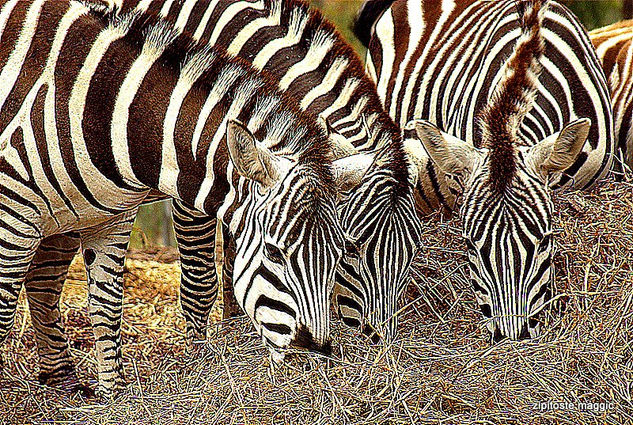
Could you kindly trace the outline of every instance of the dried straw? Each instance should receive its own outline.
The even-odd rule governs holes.
[[[544,334],[536,340],[492,345],[469,287],[458,221],[433,217],[426,228],[425,247],[414,267],[414,280],[405,297],[398,340],[387,346],[373,346],[361,336],[336,324],[333,332],[335,352],[330,359],[298,352],[286,365],[272,365],[251,325],[242,318],[210,326],[208,342],[188,353],[184,345],[183,322],[177,301],[178,267],[173,263],[156,262],[160,252],[127,262],[124,320],[124,356],[129,388],[114,401],[104,405],[37,385],[35,377],[38,371],[33,332],[21,301],[16,328],[1,351],[5,362],[0,377],[0,423],[41,423],[49,419],[65,423],[112,424],[282,423],[329,424],[410,423],[485,424],[508,423],[525,424],[633,424],[633,183],[608,183],[591,193],[569,193],[557,199],[557,237],[555,309],[547,314]],[[81,377],[87,380],[96,377],[92,338],[86,310],[85,282],[77,262],[66,285],[62,309]]]

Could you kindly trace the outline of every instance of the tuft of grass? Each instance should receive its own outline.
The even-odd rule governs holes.
[[[611,424],[633,424],[633,186],[630,180],[620,183],[610,182],[589,193],[570,193],[556,197],[556,308],[546,314],[543,335],[531,341],[491,343],[471,291],[458,221],[435,215],[426,222],[425,245],[415,264],[411,284],[404,297],[397,340],[375,346],[354,331],[335,323],[333,333],[335,351],[330,358],[299,352],[283,365],[272,364],[254,329],[244,317],[219,323],[220,309],[215,309],[206,344],[187,350],[184,343],[184,325],[177,299],[179,272],[173,249],[134,254],[127,263],[123,332],[125,368],[129,384],[127,390],[111,403],[101,404],[36,384],[38,366],[33,331],[26,313],[26,305],[22,299],[14,331],[0,351],[5,363],[0,372],[0,411],[6,424],[38,423],[135,424],[243,423],[256,424],[332,424],[408,423]],[[62,311],[80,377],[88,383],[97,378],[81,263],[74,264],[63,296]]]

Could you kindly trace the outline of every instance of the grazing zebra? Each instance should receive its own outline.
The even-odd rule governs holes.
[[[378,334],[389,336],[395,332],[397,300],[407,282],[407,270],[414,256],[420,233],[420,226],[415,217],[407,162],[402,147],[401,132],[382,108],[373,84],[364,73],[360,61],[332,26],[316,11],[310,9],[304,2],[287,0],[245,1],[199,1],[171,2],[164,1],[142,2],[131,0],[118,5],[122,13],[138,9],[161,14],[179,30],[193,34],[200,42],[224,48],[277,77],[282,91],[297,101],[301,109],[325,121],[340,155],[352,155],[336,164],[372,164],[369,172],[356,178],[360,183],[345,195],[339,204],[339,212],[346,235],[346,253],[337,271],[335,300],[343,320],[352,326],[363,326],[368,335],[377,330]],[[214,266],[215,221],[178,202],[174,202],[174,221],[183,270],[181,299],[190,339],[204,339],[208,314],[217,294],[217,279]],[[63,343],[40,348],[41,352],[55,352],[55,359],[66,359],[59,364],[70,363],[60,326],[56,324],[47,330]],[[62,278],[70,260],[68,255],[66,262],[58,261],[57,273],[43,276],[36,275],[38,287],[61,287],[60,283],[45,284],[47,276]],[[225,270],[232,270],[231,240],[225,240]],[[49,299],[44,305],[57,309],[57,304]],[[232,273],[225,273],[226,280]]]
[[[329,345],[329,308],[335,269],[343,251],[343,234],[337,219],[335,177],[348,184],[367,164],[338,166],[334,177],[330,144],[315,120],[300,111],[276,87],[276,83],[246,64],[208,46],[201,46],[151,14],[132,13],[123,15],[88,9],[83,2],[55,0],[9,0],[0,2],[0,76],[4,84],[0,88],[1,145],[0,228],[2,232],[0,256],[0,341],[4,341],[13,325],[18,295],[41,241],[45,238],[44,250],[55,246],[53,235],[78,230],[90,282],[89,310],[93,321],[99,369],[99,391],[106,394],[122,385],[120,338],[123,257],[133,215],[152,187],[201,213],[218,217],[227,224],[236,248],[233,279],[238,299],[273,354],[289,346],[327,352]]]
[[[418,165],[430,162],[426,152],[442,173],[431,176],[454,182],[455,194],[442,193],[442,197],[461,195],[461,214],[475,296],[496,342],[504,337],[522,339],[537,335],[540,329],[536,314],[550,295],[553,272],[551,261],[554,248],[551,235],[552,217],[551,189],[589,187],[604,176],[611,166],[614,146],[613,127],[609,97],[603,73],[585,31],[577,20],[565,7],[551,0],[540,13],[540,1],[449,1],[397,0],[381,13],[374,6],[358,18],[356,29],[370,39],[367,68],[390,115],[402,125],[414,118],[428,119],[432,124],[405,126],[405,134],[418,135],[426,149],[418,146]]]
[[[611,95],[613,109],[615,133],[618,147],[624,163],[633,168],[633,130],[631,123],[633,116],[633,92],[632,88],[633,46],[633,20],[627,20],[594,30],[589,33],[590,38],[595,47],[599,59],[607,76]]]

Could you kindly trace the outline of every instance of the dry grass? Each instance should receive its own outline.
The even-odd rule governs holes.
[[[492,347],[467,282],[458,223],[434,218],[427,228],[426,247],[415,268],[416,283],[408,290],[400,328],[400,338],[388,347],[372,346],[349,329],[334,326],[335,352],[330,360],[300,353],[285,366],[272,365],[249,323],[242,319],[210,326],[208,343],[189,354],[184,349],[183,321],[177,303],[178,266],[150,261],[128,260],[124,325],[124,353],[129,389],[111,404],[101,405],[39,386],[36,382],[37,364],[33,334],[22,302],[14,334],[1,350],[6,364],[0,372],[0,413],[0,423],[40,423],[44,422],[104,424],[272,423],[343,424],[370,423],[421,423],[620,424],[633,423],[633,203],[632,183],[608,184],[591,194],[568,194],[558,200],[558,238],[556,303],[564,312],[549,313],[543,336],[533,341],[516,343],[505,341]],[[63,310],[80,373],[87,379],[95,379],[95,367],[85,302],[85,285],[76,266],[65,291]],[[540,409],[534,405],[539,402],[565,402],[571,405]],[[594,403],[594,409],[585,409],[581,403]]]

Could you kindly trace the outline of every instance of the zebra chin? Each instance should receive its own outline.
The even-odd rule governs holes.
[[[332,341],[328,338],[323,341],[318,341],[314,336],[310,329],[303,325],[299,325],[294,335],[288,334],[289,338],[287,343],[282,346],[277,344],[274,340],[267,337],[263,334],[264,342],[269,348],[273,361],[280,363],[286,359],[286,353],[288,349],[292,349],[311,352],[321,354],[325,356],[330,356],[332,352]]]
[[[505,339],[509,339],[515,341],[521,341],[531,339],[539,336],[541,332],[541,323],[539,319],[540,313],[520,316],[509,314],[502,314],[494,317],[490,317],[490,309],[489,305],[484,303],[479,306],[486,317],[486,326],[491,335],[491,339],[493,344],[500,342]]]

